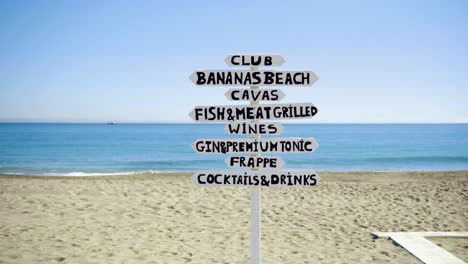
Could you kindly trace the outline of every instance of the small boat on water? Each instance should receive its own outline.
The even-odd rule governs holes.
[[[115,125],[117,123],[113,122],[108,122],[107,125]]]

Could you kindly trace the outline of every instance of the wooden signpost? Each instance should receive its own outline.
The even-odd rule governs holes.
[[[279,157],[274,157],[244,156],[232,156],[225,159],[226,165],[233,168],[248,168],[253,169],[255,168],[262,169],[266,168],[271,169],[276,169],[280,168],[284,166],[284,161]]]
[[[319,111],[312,103],[291,103],[289,104],[275,104],[255,105],[257,104],[249,105],[227,105],[211,106],[197,106],[189,114],[192,119],[197,122],[220,122],[246,120],[275,120],[298,119],[307,119],[313,117]]]
[[[243,186],[260,186],[264,187],[277,186],[312,186],[316,185],[320,178],[314,171],[238,171],[221,171],[215,170],[213,171],[201,171],[197,172],[192,175],[192,181],[196,184],[201,186],[208,185],[220,185]]]
[[[226,64],[229,66],[255,66],[259,67],[270,66],[281,66],[285,62],[284,58],[280,55],[263,55],[259,54],[251,55],[242,55],[237,54],[233,55],[228,55],[225,60]]]
[[[194,72],[190,76],[190,78],[194,84],[202,86],[282,86],[312,86],[318,78],[312,71],[290,71],[258,70],[251,71],[245,70],[199,70]]]
[[[297,153],[312,152],[317,149],[318,143],[312,138],[264,138],[260,139],[260,135],[280,135],[284,130],[283,126],[276,122],[260,122],[260,120],[286,120],[311,118],[317,114],[318,110],[312,103],[267,104],[259,105],[259,101],[268,101],[275,102],[283,99],[285,95],[280,89],[259,89],[259,86],[312,86],[318,79],[317,75],[310,71],[287,71],[259,70],[259,67],[281,66],[285,61],[281,55],[247,54],[234,54],[226,57],[225,61],[227,65],[234,67],[249,66],[251,70],[197,70],[188,77],[198,86],[250,86],[250,89],[240,88],[233,88],[228,90],[225,95],[230,101],[249,101],[250,105],[239,105],[197,106],[188,115],[196,122],[228,122],[224,128],[226,133],[236,135],[250,135],[251,138],[198,139],[191,145],[197,153],[208,154],[243,154],[250,153],[252,156],[230,156],[225,161],[227,167],[245,169],[243,170],[212,170],[195,172],[192,176],[192,181],[199,186],[253,186],[251,197],[251,263],[257,264],[261,263],[261,187],[287,186],[314,186],[320,181],[320,177],[313,171],[305,170],[291,170],[273,171],[283,167],[285,163],[280,157],[266,156],[260,156],[261,153]]]
[[[318,147],[318,143],[312,138],[256,138],[227,138],[223,139],[198,139],[192,143],[192,147],[196,152],[206,154],[216,154],[220,153],[224,154],[231,153],[289,153],[312,152]]]
[[[256,123],[238,122],[230,122],[225,125],[224,130],[229,134],[245,134],[252,135],[256,134],[273,135],[280,135],[285,130],[281,123],[273,122]]]
[[[283,99],[285,95],[281,90],[277,89],[229,89],[225,94],[228,99],[232,101],[279,101]]]

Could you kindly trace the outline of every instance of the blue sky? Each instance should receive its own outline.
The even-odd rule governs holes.
[[[308,122],[329,123],[468,122],[468,1],[160,1],[12,1],[0,1],[0,121],[57,122],[191,122],[188,113],[197,105],[232,104],[223,96],[228,87],[196,87],[187,77],[196,69],[229,69],[224,62],[225,55],[236,53],[282,54],[287,61],[278,69],[301,70],[313,70],[321,79],[312,87],[281,87],[287,96],[282,102],[311,102],[319,108],[319,114]]]

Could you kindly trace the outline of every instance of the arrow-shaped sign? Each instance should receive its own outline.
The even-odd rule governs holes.
[[[279,89],[229,89],[225,94],[228,99],[232,101],[279,101],[283,99],[286,95]]]
[[[192,143],[192,147],[197,153],[212,154],[216,154],[223,153],[221,154],[236,153],[289,153],[312,152],[316,150],[319,144],[312,138],[259,138],[261,139],[253,138],[225,138],[223,139],[198,139]]]
[[[285,62],[284,58],[280,55],[259,55],[261,54],[255,55],[256,54],[248,55],[233,54],[235,55],[228,55],[225,59],[226,64],[230,66],[256,66],[260,67],[271,66],[281,66]]]
[[[232,168],[255,168],[262,169],[266,168],[273,169],[277,169],[283,167],[285,163],[282,158],[278,157],[255,156],[232,156],[225,159],[225,164]]]
[[[250,120],[274,120],[297,119],[307,119],[315,116],[318,110],[312,103],[293,103],[291,104],[278,104],[256,105],[232,105],[210,106],[197,106],[190,112],[189,116],[197,122],[220,122],[227,121]]]
[[[260,70],[256,71],[244,70],[199,70],[192,73],[189,78],[194,84],[202,86],[311,86],[318,80],[318,76],[311,71],[274,71]]]
[[[227,186],[261,186],[266,187],[285,186],[289,187],[294,186],[314,186],[320,181],[320,177],[313,171],[305,170],[295,171],[297,170],[285,171],[221,171],[215,170],[213,171],[199,171],[193,174],[191,178],[194,183],[201,186],[218,186],[222,185]]]
[[[239,122],[228,122],[224,127],[225,132],[229,134],[246,134],[251,135],[255,134],[266,135],[281,135],[284,130],[283,124],[276,122],[261,123]]]

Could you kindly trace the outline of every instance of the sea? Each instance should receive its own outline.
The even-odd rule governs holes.
[[[42,123],[0,123],[0,174],[61,175],[76,176],[126,174],[153,172],[189,172],[208,169],[229,169],[224,162],[229,154],[197,154],[190,144],[197,139],[249,137],[240,135],[227,135],[222,124],[74,124]],[[468,170],[468,124],[283,124],[285,128],[284,133],[280,137],[313,137],[320,145],[314,153],[296,153],[272,154],[267,156],[281,156],[285,162],[284,169],[307,169],[319,171],[449,171]]]

